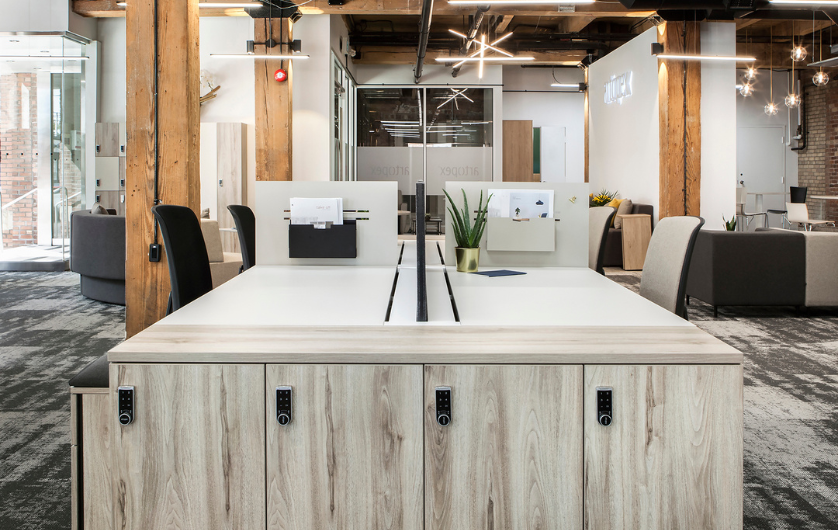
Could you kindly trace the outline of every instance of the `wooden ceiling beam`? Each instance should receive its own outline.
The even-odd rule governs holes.
[[[575,17],[567,17],[563,18],[559,25],[559,32],[564,33],[577,33],[586,28],[591,23],[599,17],[593,16],[577,16]]]
[[[416,47],[383,47],[363,46],[360,51],[360,57],[354,59],[354,64],[414,64],[416,60]],[[586,52],[582,50],[564,50],[562,51],[533,51],[522,52],[536,60],[519,63],[529,65],[575,65],[586,56]],[[451,57],[452,53],[446,50],[428,50],[425,60],[425,64],[438,64],[435,58]],[[517,63],[503,63],[507,64],[519,64]]]
[[[331,14],[354,15],[372,14],[377,15],[419,15],[421,10],[421,2],[414,0],[350,0],[343,6],[330,6],[327,0],[314,0],[298,8],[304,14]],[[653,11],[629,11],[617,3],[596,3],[591,5],[577,6],[574,12],[560,13],[566,17],[621,17],[640,18],[652,15]],[[90,17],[125,17],[125,9],[117,5],[117,0],[73,0],[73,11],[81,16]],[[554,16],[558,14],[555,6],[531,6],[523,8],[512,6],[493,6],[489,13],[493,15],[528,16]],[[452,6],[441,1],[434,6],[434,15],[468,15],[474,12],[473,6]],[[248,16],[244,9],[209,9],[205,8],[200,10],[200,16]]]

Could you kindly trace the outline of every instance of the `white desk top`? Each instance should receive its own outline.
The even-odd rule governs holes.
[[[524,275],[501,277],[490,277],[474,274],[459,273],[449,268],[449,275],[462,325],[499,326],[671,326],[691,327],[690,323],[595,272],[586,268],[514,268],[513,270],[528,273]]]
[[[397,267],[303,266],[255,266],[163,319],[156,325],[263,326],[271,325],[292,326],[312,325],[343,326],[382,325],[384,320]]]

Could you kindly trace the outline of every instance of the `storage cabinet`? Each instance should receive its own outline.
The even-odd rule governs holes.
[[[742,367],[738,365],[722,366],[585,366],[585,528],[599,529],[742,528],[743,450]],[[613,388],[613,413],[611,426],[603,426],[598,423],[596,393],[598,387]]]
[[[118,215],[125,215],[125,177],[126,173],[125,154],[125,125],[120,123],[96,123],[95,128],[96,154],[94,171],[95,175],[96,201],[106,208],[116,210]]]
[[[218,221],[221,230],[222,247],[225,252],[240,252],[238,234],[227,230],[236,227],[231,215],[227,209],[227,205],[241,205],[247,203],[248,129],[253,127],[242,123],[201,123],[201,208],[209,210],[210,218]]]
[[[98,157],[114,157],[125,156],[125,124],[119,123],[95,123],[95,137],[96,151],[95,155]]]
[[[110,390],[113,403],[118,386],[135,386],[135,413],[133,423],[124,427],[117,424],[116,411],[112,409],[114,472],[114,527],[128,530],[167,529],[265,529],[265,416],[264,397],[265,365],[172,365],[112,364],[110,370]]]
[[[595,529],[742,528],[742,365],[663,366],[615,365],[463,365],[111,364],[110,399],[84,405],[92,423],[84,431],[85,451],[111,452],[113,460],[84,461],[84,517],[108,527],[107,508],[112,510],[114,528],[370,529],[439,530],[474,528],[532,529],[587,528]],[[120,385],[135,386],[134,423],[124,427],[117,423],[115,392]],[[290,424],[277,422],[277,388],[292,387]],[[611,423],[605,427],[598,422],[597,389],[611,389]],[[436,390],[450,386],[451,422],[437,422]],[[96,442],[98,423],[110,445]],[[79,447],[74,436],[73,456],[79,459]]]
[[[425,527],[429,529],[501,528],[506,529],[553,529],[582,527],[582,366],[513,366],[426,366],[425,374]],[[436,420],[435,389],[440,386],[451,387],[451,422],[442,427]]]
[[[422,366],[323,365],[268,365],[266,381],[267,463],[268,529],[421,529],[423,504],[422,489]],[[292,421],[284,426],[278,425],[276,413],[276,386],[292,386]]]

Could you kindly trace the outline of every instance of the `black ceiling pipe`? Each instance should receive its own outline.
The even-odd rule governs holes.
[[[476,37],[483,20],[485,14],[490,8],[490,6],[478,6],[475,14],[472,19],[467,35],[466,41],[461,48],[460,51],[461,56],[467,56],[467,55],[472,43]],[[457,77],[458,74],[461,67],[455,67],[452,71],[452,77]]]
[[[420,22],[420,31],[418,48],[417,53],[417,62],[414,71],[414,81],[417,85],[421,80],[424,60],[426,54],[433,8],[434,0],[423,0],[422,12]]]

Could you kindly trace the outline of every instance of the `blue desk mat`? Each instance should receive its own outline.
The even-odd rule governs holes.
[[[490,277],[510,276],[521,275],[527,274],[523,272],[508,270],[494,270],[492,271],[475,272],[474,274],[482,275]]]

